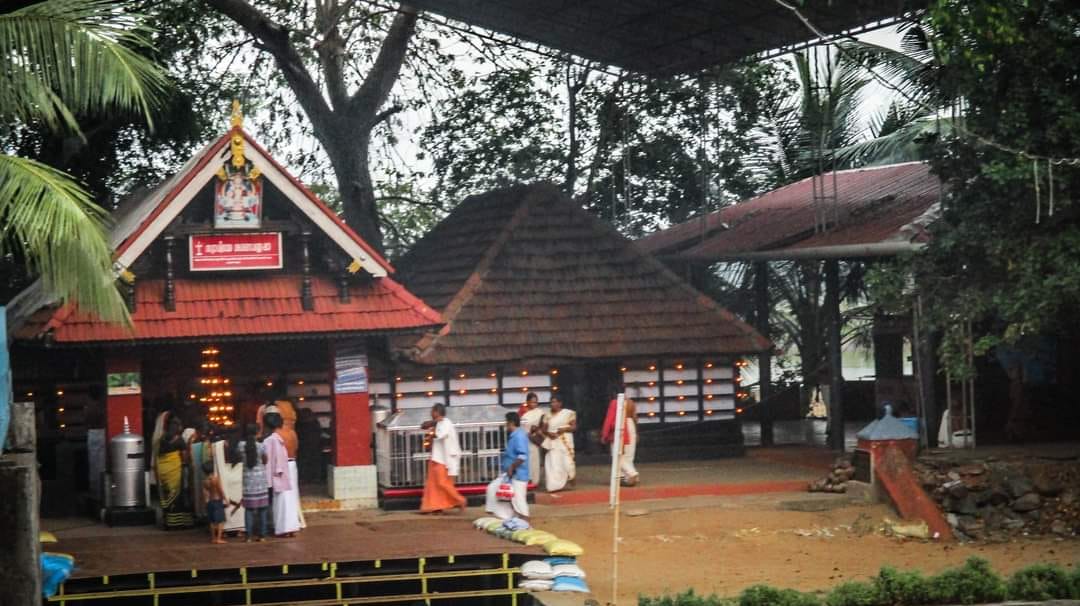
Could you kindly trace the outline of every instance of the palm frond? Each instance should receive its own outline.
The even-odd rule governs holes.
[[[949,118],[933,116],[920,116],[898,127],[890,133],[864,140],[833,150],[838,163],[846,165],[866,166],[890,164],[900,162],[922,160],[918,143],[919,138],[935,134],[949,134],[954,126]]]
[[[900,51],[862,41],[845,41],[840,43],[846,62],[855,64],[883,79],[893,91],[905,104],[919,106],[924,112],[942,107],[945,102],[939,80],[940,66],[927,42],[925,33],[921,30],[908,30]]]
[[[74,115],[94,115],[109,111],[140,113],[150,122],[152,110],[168,84],[165,74],[156,64],[141,53],[150,49],[146,28],[137,15],[124,11],[122,4],[113,0],[46,0],[0,16],[0,116],[25,121],[40,120],[55,130],[64,127],[79,132]]]
[[[122,298],[116,288],[111,266],[111,249],[105,234],[106,212],[93,203],[88,193],[66,174],[36,161],[9,155],[0,155],[0,253],[21,252],[31,272],[39,275],[45,288],[62,302],[75,301],[80,309],[94,313],[106,321],[129,322],[129,316]]]

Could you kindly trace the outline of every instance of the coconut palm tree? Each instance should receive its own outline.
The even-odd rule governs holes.
[[[889,90],[892,100],[886,112],[872,120],[864,136],[853,144],[833,148],[837,158],[841,163],[866,165],[883,164],[922,159],[919,140],[926,137],[948,135],[952,132],[952,118],[943,113],[956,105],[944,86],[945,70],[935,47],[934,32],[923,23],[909,22],[902,27],[899,50],[859,40],[850,40],[839,43],[839,51],[847,62],[859,66],[863,73]]]
[[[141,114],[149,121],[153,108],[168,84],[163,72],[142,53],[148,52],[147,30],[136,15],[125,12],[121,3],[113,0],[47,0],[0,13],[0,131],[14,132],[33,123],[81,136],[77,117],[120,112]],[[55,300],[74,303],[106,320],[125,321],[128,314],[114,282],[112,252],[106,233],[107,214],[72,177],[49,166],[0,148],[0,253],[20,258]]]

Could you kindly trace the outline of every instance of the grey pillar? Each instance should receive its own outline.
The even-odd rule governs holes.
[[[839,262],[834,259],[826,260],[825,269],[826,293],[825,302],[828,332],[828,355],[830,371],[830,397],[828,415],[830,448],[843,453],[845,446],[843,399],[842,355],[841,338],[842,321],[840,311],[839,278]]]
[[[940,446],[936,443],[943,410],[939,408],[936,396],[936,381],[938,370],[935,342],[934,336],[924,323],[918,328],[919,339],[914,345],[918,350],[918,357],[919,367],[916,371],[918,378],[924,421],[926,428],[927,445],[931,447]]]
[[[773,423],[775,404],[769,400],[772,394],[771,375],[771,349],[759,354],[759,381],[761,404],[759,412],[760,426],[760,438],[762,446],[770,446],[774,444]],[[770,304],[768,290],[768,261],[759,261],[754,264],[755,275],[754,290],[756,311],[755,316],[755,326],[760,333],[768,339],[769,333],[769,326]]]
[[[41,603],[41,572],[40,565],[38,476],[36,466],[36,456],[32,453],[0,454],[0,493],[6,496],[0,500],[0,536],[6,544],[0,550],[0,605],[28,605]]]

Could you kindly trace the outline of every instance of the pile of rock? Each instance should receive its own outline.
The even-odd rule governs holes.
[[[958,537],[972,539],[1006,539],[1015,535],[1053,534],[1060,536],[1074,536],[1080,532],[1080,464],[1073,462],[1003,462],[992,460],[957,462],[946,460],[920,460],[915,466],[922,486],[940,505]]]
[[[808,492],[845,493],[847,489],[847,483],[852,480],[855,474],[855,470],[850,460],[841,456],[834,463],[832,469],[828,475],[824,477],[809,483],[808,488]]]

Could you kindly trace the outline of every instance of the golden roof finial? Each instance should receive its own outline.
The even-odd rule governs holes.
[[[234,99],[232,103],[231,124],[232,128],[238,128],[242,127],[243,121],[243,115],[241,109],[241,105],[238,99]]]

